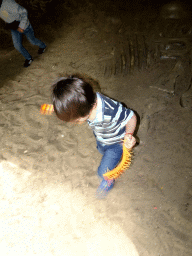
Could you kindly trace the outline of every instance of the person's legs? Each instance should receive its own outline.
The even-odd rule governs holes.
[[[122,144],[115,144],[110,146],[106,146],[102,147],[103,146],[99,143],[97,143],[97,148],[102,155],[103,153],[103,156],[99,167],[98,168],[98,174],[101,179],[101,183],[97,191],[97,197],[102,198],[104,198],[113,187],[115,182],[115,180],[106,180],[103,178],[103,174],[114,169],[118,164],[121,159],[123,153],[123,149]]]
[[[31,60],[32,58],[32,57],[24,47],[23,48],[22,41],[22,33],[21,33],[16,30],[11,30],[11,33],[13,42],[15,49],[19,51],[24,57],[27,60]]]
[[[45,43],[44,43],[35,37],[34,32],[34,31],[31,24],[29,24],[29,25],[25,31],[24,32],[25,35],[31,44],[36,45],[40,48],[42,49],[46,48],[46,47]]]
[[[98,143],[98,145],[97,147],[100,153],[104,155],[103,156],[99,167],[98,168],[98,174],[103,180],[103,174],[105,174],[107,172],[112,170],[116,167],[120,160],[122,156],[123,150],[122,144],[116,144],[109,146],[105,146],[102,148]]]

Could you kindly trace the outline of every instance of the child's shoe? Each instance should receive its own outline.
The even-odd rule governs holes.
[[[96,192],[96,196],[98,199],[102,199],[106,197],[110,190],[113,188],[115,181],[114,179],[108,180],[103,179],[100,184]]]
[[[31,64],[33,60],[32,58],[28,60],[27,58],[24,63],[24,67],[29,67]]]
[[[42,48],[39,48],[38,53],[39,54],[43,54],[45,51],[46,47]]]

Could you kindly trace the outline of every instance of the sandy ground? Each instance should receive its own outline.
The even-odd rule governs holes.
[[[156,64],[145,70],[141,71],[134,70],[133,74],[104,77],[100,60],[114,53],[110,43],[118,36],[119,26],[122,20],[101,13],[96,17],[90,13],[85,13],[71,19],[70,24],[61,28],[59,35],[52,44],[48,45],[47,50],[42,56],[38,57],[36,53],[36,48],[25,43],[26,47],[34,55],[34,61],[30,67],[26,69],[22,68],[23,58],[15,50],[1,52],[0,125],[1,138],[0,167],[0,246],[2,255],[35,255],[43,256],[76,255],[100,255],[179,256],[192,255],[192,160],[191,156],[192,132],[191,111],[180,107],[177,97],[164,91],[154,88],[154,81],[158,81],[160,67],[166,67],[166,62]],[[63,123],[54,116],[42,116],[39,111],[42,103],[50,103],[50,86],[59,73],[79,72],[90,76],[99,83],[102,92],[124,103],[129,107],[136,111],[140,119],[139,127],[137,135],[139,144],[134,150],[134,155],[132,165],[117,181],[115,187],[105,200],[96,200],[95,195],[96,188],[99,184],[96,173],[101,157],[97,151],[94,137],[87,124],[77,126]]]

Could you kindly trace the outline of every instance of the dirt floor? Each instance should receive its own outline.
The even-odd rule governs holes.
[[[192,256],[192,159],[191,155],[192,133],[191,110],[181,107],[177,96],[162,89],[158,82],[161,74],[167,72],[167,66],[175,65],[165,60],[154,63],[148,67],[140,70],[136,68],[130,73],[105,75],[105,63],[109,63],[114,57],[114,41],[118,41],[119,37],[129,32],[128,20],[124,27],[125,19],[113,13],[108,14],[101,11],[93,12],[87,10],[75,16],[56,33],[55,41],[49,44],[45,53],[41,57],[37,56],[37,48],[25,43],[26,47],[34,57],[34,62],[27,70],[22,67],[24,59],[16,50],[1,52],[0,77],[1,81],[0,96],[0,142],[1,146],[0,159],[0,246],[2,255],[21,256],[35,255],[44,256],[108,255],[173,256]],[[54,116],[44,116],[40,114],[40,106],[44,103],[50,103],[50,86],[60,73],[75,73],[84,73],[99,83],[101,92],[124,103],[138,114],[139,118],[137,137],[139,144],[134,149],[132,165],[117,181],[115,186],[106,199],[98,201],[95,197],[95,192],[99,183],[96,173],[101,157],[96,148],[95,139],[87,124],[75,125],[63,123]]]

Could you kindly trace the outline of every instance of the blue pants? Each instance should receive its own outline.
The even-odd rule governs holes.
[[[24,47],[23,48],[22,41],[22,35],[25,34],[25,35],[30,43],[34,45],[36,45],[40,48],[45,48],[46,46],[43,42],[36,38],[35,38],[33,29],[31,24],[29,24],[29,25],[24,31],[24,32],[25,33],[21,33],[16,30],[11,30],[12,38],[14,46],[24,57],[25,59],[30,60],[32,57]]]
[[[98,168],[98,174],[103,180],[103,174],[104,174],[110,170],[114,169],[117,165],[121,159],[123,152],[123,144],[119,143],[111,145],[108,146],[108,145],[103,146],[102,144],[97,141],[97,148],[99,152],[103,155],[100,165]]]

